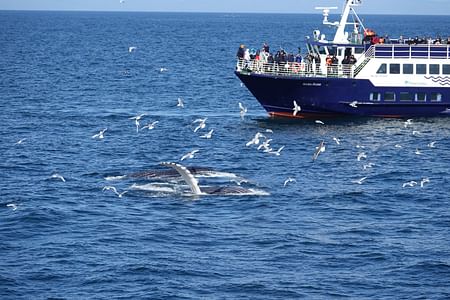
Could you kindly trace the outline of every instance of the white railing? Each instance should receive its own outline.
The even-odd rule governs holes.
[[[260,60],[251,60],[247,61],[242,59],[238,59],[236,67],[236,70],[241,73],[248,73],[265,74],[275,76],[307,77],[323,77],[346,78],[354,78],[354,65],[345,65],[341,64],[328,66],[314,63],[303,63],[290,62],[276,63],[278,62],[270,63],[266,63]]]
[[[450,45],[439,45],[429,44],[423,45],[419,44],[415,45],[415,44],[410,45],[406,44],[381,44],[371,46],[366,52],[366,57],[375,58],[400,59],[400,58],[413,59],[450,59]]]

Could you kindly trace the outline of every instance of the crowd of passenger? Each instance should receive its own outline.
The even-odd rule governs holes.
[[[428,37],[428,38],[416,36],[415,38],[405,38],[401,35],[399,39],[391,40],[387,35],[383,36],[378,36],[375,31],[367,28],[364,32],[364,37],[363,42],[373,44],[371,45],[382,44],[387,44],[394,43],[412,45],[450,45],[450,37],[447,38],[447,40],[443,39],[440,37],[434,38]]]
[[[270,52],[270,48],[268,44],[264,43],[261,49],[256,50],[247,48],[241,44],[237,52],[237,56],[240,69],[249,69],[258,72],[266,72],[270,71],[296,73],[303,73],[322,74],[321,65],[322,63],[320,55],[316,53],[308,53],[302,56],[300,46],[297,53],[287,52],[282,48],[274,53]],[[325,62],[326,68],[326,74],[331,75],[337,75],[341,64],[344,75],[350,75],[352,65],[356,64],[356,58],[350,53],[345,53],[345,57],[340,64],[336,55],[332,54],[328,55]]]

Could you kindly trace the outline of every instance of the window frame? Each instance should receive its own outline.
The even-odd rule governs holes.
[[[419,75],[426,75],[427,73],[427,65],[425,64],[416,64],[416,74]],[[423,70],[419,70],[419,66],[421,68],[423,67],[424,69]]]
[[[383,101],[388,102],[395,102],[397,100],[396,93],[394,92],[384,92],[383,97]],[[391,98],[387,98],[386,95],[391,95],[393,96],[392,100]]]

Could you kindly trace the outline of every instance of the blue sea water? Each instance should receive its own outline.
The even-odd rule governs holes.
[[[217,299],[450,299],[450,194],[449,190],[450,126],[448,118],[416,119],[407,127],[401,119],[324,120],[326,125],[317,125],[314,121],[294,122],[270,119],[233,73],[237,46],[242,43],[255,48],[267,41],[275,50],[280,46],[294,52],[322,19],[318,15],[136,13],[43,12],[4,12],[0,13],[0,154],[0,299]],[[131,178],[119,180],[119,176],[160,167],[162,161],[180,162],[181,156],[194,149],[199,149],[194,158],[183,161],[184,165],[208,167],[247,179],[241,186],[259,191],[253,195],[207,195],[196,197],[186,195],[180,181]],[[365,23],[381,34],[412,36],[448,36],[449,16],[364,16]],[[258,132],[262,132],[271,138],[274,149],[285,146],[280,156],[270,155],[245,144]],[[229,178],[199,178],[200,185],[237,185]],[[140,125],[159,120],[155,129],[136,131],[133,115],[144,114]],[[313,163],[311,158],[321,139],[326,142],[326,151]],[[192,121],[207,117],[206,128],[194,133]],[[112,186],[127,193],[120,197],[102,187]],[[243,121],[239,114],[239,101],[249,108]],[[104,140],[91,137],[105,128]],[[199,137],[214,128],[211,140]],[[184,99],[185,108],[177,107],[177,98]],[[402,186],[411,181],[419,183],[413,187]],[[63,175],[65,182],[51,176],[55,174]],[[283,186],[289,176],[297,180]],[[362,153],[368,157],[358,162],[357,156]],[[420,182],[425,178],[430,180],[421,187]],[[361,185],[353,182],[365,177]]]

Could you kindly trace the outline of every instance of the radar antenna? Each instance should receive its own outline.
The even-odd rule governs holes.
[[[324,16],[323,23],[325,25],[334,26],[338,27],[339,26],[339,22],[330,22],[328,19],[329,15],[331,10],[335,10],[339,8],[337,7],[315,7],[316,10],[322,10],[323,12],[323,18]]]

